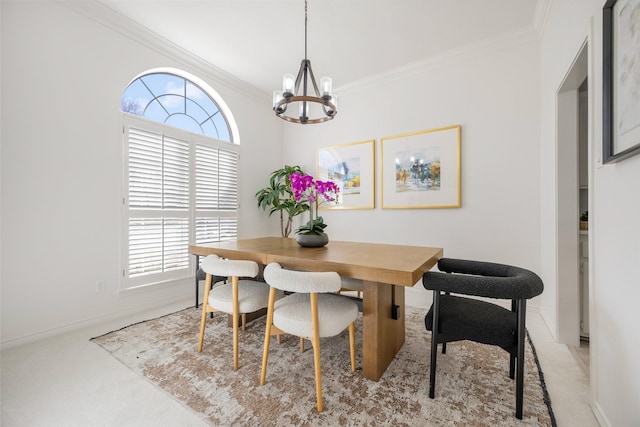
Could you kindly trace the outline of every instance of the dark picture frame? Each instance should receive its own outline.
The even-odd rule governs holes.
[[[623,61],[625,53],[633,53],[638,51],[640,47],[632,43],[625,45],[626,38],[620,36],[625,30],[629,33],[631,29],[624,26],[625,19],[621,19],[624,8],[637,7],[640,3],[636,0],[608,0],[603,7],[603,137],[602,158],[603,164],[618,162],[640,153],[640,122],[634,126],[633,134],[624,143],[620,143],[622,135],[626,132],[620,132],[622,117],[621,96],[627,96],[627,91],[623,93],[620,87],[622,81],[620,77],[623,70],[619,69],[625,66]],[[636,110],[640,104],[640,100],[636,99],[626,100]]]

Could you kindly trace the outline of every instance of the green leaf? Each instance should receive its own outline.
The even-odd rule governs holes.
[[[306,174],[298,165],[294,166],[286,165],[282,168],[274,171],[269,175],[269,185],[257,191],[255,195],[258,202],[258,207],[265,210],[269,209],[269,216],[276,212],[285,211],[288,217],[281,216],[281,229],[284,229],[283,224],[291,220],[289,219],[309,210],[309,206],[304,202],[299,202],[295,200],[291,186],[290,177],[292,173]]]

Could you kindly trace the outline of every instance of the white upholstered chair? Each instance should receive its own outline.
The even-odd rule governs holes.
[[[286,270],[276,263],[271,263],[264,269],[264,278],[271,288],[269,296],[261,377],[260,384],[265,384],[270,336],[287,333],[311,340],[314,353],[314,361],[316,385],[317,408],[319,412],[323,411],[320,360],[320,337],[333,337],[349,327],[351,364],[352,371],[356,370],[355,349],[355,321],[358,315],[358,305],[348,298],[335,294],[341,287],[341,278],[336,272],[309,272]],[[277,289],[294,293],[276,301]]]
[[[341,277],[341,289],[337,292],[340,294],[343,292],[356,292],[358,298],[362,298],[363,288],[363,284],[362,280],[345,277]]]
[[[202,352],[207,313],[220,311],[232,315],[233,325],[234,370],[238,370],[238,339],[239,317],[241,313],[243,317],[243,331],[246,323],[246,313],[251,313],[267,306],[269,294],[269,287],[265,283],[253,280],[241,280],[240,277],[256,277],[259,271],[258,264],[252,261],[244,260],[232,260],[220,258],[216,255],[208,255],[201,263],[201,267],[206,274],[205,294],[203,303],[198,352]],[[212,276],[230,277],[230,283],[219,284],[211,288]]]

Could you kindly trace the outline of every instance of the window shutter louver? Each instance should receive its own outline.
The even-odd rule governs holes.
[[[212,147],[200,144],[196,144],[196,179],[196,210],[211,210],[218,209],[218,150]]]
[[[237,174],[238,164],[238,157],[237,153],[223,150],[220,150],[219,161],[220,168],[219,177],[219,206],[221,210],[233,210],[237,209],[238,201],[238,194],[237,190],[238,186]]]
[[[184,218],[164,218],[164,242],[163,265],[163,271],[168,271],[188,268],[189,223],[188,219]]]
[[[237,222],[237,218],[220,218],[220,241],[236,240],[238,232]]]
[[[189,208],[189,146],[188,142],[164,136],[163,159],[163,208],[183,209],[186,210]]]
[[[158,218],[154,219],[144,218],[131,218],[129,221],[129,277],[136,277],[161,271],[162,265],[162,220]]]
[[[133,208],[160,208],[162,204],[162,135],[138,129],[132,128],[129,131],[129,206]]]
[[[196,228],[195,232],[196,236],[196,244],[203,244],[212,243],[220,241],[220,223],[219,218],[196,218]]]

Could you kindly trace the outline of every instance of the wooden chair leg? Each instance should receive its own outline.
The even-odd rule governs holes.
[[[238,332],[239,326],[238,287],[238,277],[232,277],[232,289],[233,311],[233,340],[234,362],[234,370],[237,370],[239,365],[238,360]]]
[[[273,312],[275,300],[276,292],[276,288],[271,288],[270,290],[267,311],[267,316],[265,332],[265,338],[263,354],[262,368],[260,381],[260,385],[264,385],[266,378],[266,373],[271,332],[271,328],[273,320]],[[278,335],[279,340],[280,335]]]
[[[300,352],[303,353],[305,349],[304,340],[304,338],[302,337],[299,338],[300,342]]]
[[[201,320],[200,333],[198,347],[198,352],[202,352],[203,344],[206,322],[206,316],[208,304],[208,299],[211,285],[212,277],[210,274],[206,274],[206,279],[204,300],[202,306],[202,315]]]
[[[356,365],[355,344],[355,323],[353,322],[349,325],[350,345],[350,351],[351,359],[352,371],[356,371]]]
[[[242,331],[246,331],[246,313],[243,313],[242,316]]]
[[[312,346],[314,353],[314,362],[316,383],[317,407],[318,412],[323,412],[322,393],[321,366],[320,363],[320,347],[319,332],[318,309],[318,304],[317,306],[318,298],[317,293],[310,293],[313,328]]]

